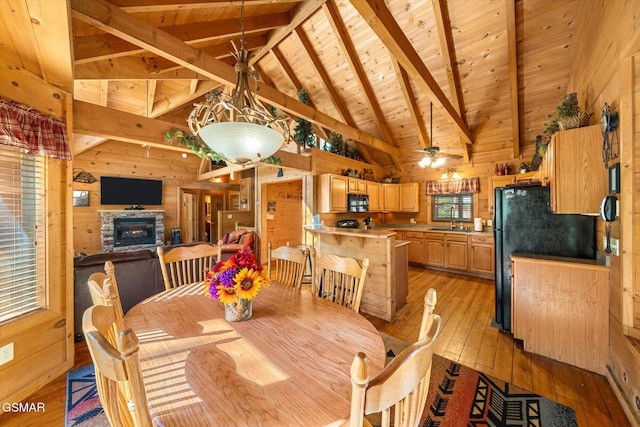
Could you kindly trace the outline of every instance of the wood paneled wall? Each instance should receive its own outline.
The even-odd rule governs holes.
[[[159,206],[144,206],[150,209],[160,209],[165,211],[165,231],[164,242],[171,238],[169,234],[174,226],[178,225],[179,187],[184,186],[196,181],[200,158],[194,155],[183,158],[179,152],[153,148],[147,149],[140,145],[114,141],[107,141],[73,158],[74,177],[79,168],[91,173],[99,180],[91,184],[73,182],[73,190],[89,190],[90,205],[86,207],[74,207],[74,230],[73,235],[74,253],[96,253],[101,251],[101,239],[99,210],[123,209],[128,206],[100,205],[100,185],[99,179],[102,175],[146,179],[159,179],[163,181],[163,204]]]
[[[632,236],[636,250],[640,245],[638,211],[638,189],[640,185],[640,159],[638,153],[640,145],[638,130],[640,102],[638,96],[629,95],[638,92],[639,84],[632,81],[639,79],[637,61],[635,73],[628,69],[625,77],[625,63],[631,68],[629,57],[640,54],[640,27],[637,23],[640,0],[626,0],[628,1],[582,2],[578,22],[576,46],[569,87],[569,92],[577,92],[581,105],[586,105],[588,111],[595,111],[598,119],[603,103],[607,102],[613,111],[619,111],[622,131],[621,152],[631,153],[635,144],[635,157],[619,159],[624,165],[622,174],[629,177],[621,183],[623,192],[630,192],[635,187],[635,194],[628,194],[626,206],[621,204],[622,216],[613,223],[611,235],[622,242]],[[610,342],[608,378],[614,391],[620,391],[618,396],[629,417],[635,417],[635,423],[640,423],[640,409],[637,403],[640,398],[640,353],[638,344],[633,344],[625,332],[630,325],[625,324],[625,300],[633,304],[628,293],[635,278],[629,276],[629,269],[633,269],[632,261],[624,263],[625,257],[632,256],[621,252],[621,256],[611,256],[610,285]],[[624,109],[621,103],[626,99],[627,104]],[[600,221],[599,230],[604,229]]]

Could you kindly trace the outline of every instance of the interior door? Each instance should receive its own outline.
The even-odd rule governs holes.
[[[302,243],[303,209],[302,192],[302,180],[293,180],[293,181],[264,184],[262,188],[261,219],[261,253],[264,254],[263,258],[266,262],[267,246],[270,241],[274,248],[288,244],[294,248]]]
[[[198,238],[198,217],[197,213],[198,211],[197,206],[198,198],[196,193],[183,192],[182,198],[180,219],[181,237],[182,243],[188,243],[196,241]]]

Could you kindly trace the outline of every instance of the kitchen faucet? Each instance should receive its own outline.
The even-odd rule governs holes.
[[[452,231],[455,227],[454,222],[454,217],[453,219],[454,214],[455,206],[453,206],[451,207],[450,222],[450,228]]]

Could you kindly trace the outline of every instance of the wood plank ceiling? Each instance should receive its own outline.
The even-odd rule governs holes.
[[[463,155],[464,161],[483,162],[518,157],[523,148],[532,145],[548,116],[567,92],[575,26],[580,6],[578,0],[349,0],[244,0],[244,27],[247,46],[254,53],[252,64],[262,74],[258,98],[295,116],[309,119],[322,136],[334,130],[358,145],[370,163],[401,169],[403,163],[418,161],[422,156],[414,151],[434,144],[447,153]],[[74,66],[73,94],[77,109],[73,119],[78,123],[74,152],[80,153],[127,126],[126,113],[156,120],[154,130],[175,124],[183,126],[194,102],[215,88],[232,86],[235,82],[230,42],[241,37],[241,2],[237,0],[69,0],[71,18]],[[3,67],[21,67],[45,59],[35,42],[31,49],[10,36],[3,39],[2,50],[21,50],[21,54],[2,54]],[[24,9],[31,15],[37,1],[7,0],[16,9]],[[106,123],[100,127],[96,120],[82,127],[84,110],[98,114]],[[301,104],[296,97],[302,87],[309,93],[310,105]],[[3,12],[3,29],[15,31]],[[433,103],[433,132],[430,128],[430,103]],[[285,150],[296,151],[293,142]],[[98,110],[84,103],[102,107]]]

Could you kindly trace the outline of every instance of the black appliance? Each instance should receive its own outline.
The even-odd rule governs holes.
[[[581,215],[555,214],[551,211],[549,187],[534,186],[495,188],[494,232],[495,242],[495,270],[496,322],[503,331],[511,332],[511,266],[510,255],[515,252],[588,259],[596,259],[596,221],[595,217]]]
[[[356,229],[359,228],[359,224],[358,220],[354,219],[344,219],[346,220],[341,220],[337,221],[337,227],[340,228],[352,228]]]
[[[369,208],[369,196],[361,194],[348,194],[348,212],[368,212]]]
[[[106,205],[116,204],[117,205],[162,205],[162,180],[156,180],[129,178],[102,176],[100,179],[101,185],[100,189],[101,193],[101,204]]]

